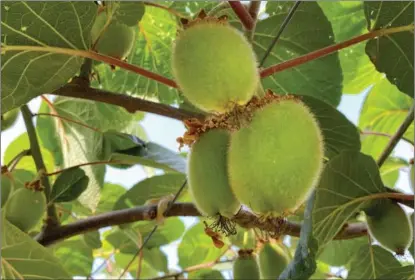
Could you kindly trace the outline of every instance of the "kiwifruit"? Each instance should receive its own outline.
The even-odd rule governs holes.
[[[206,18],[198,21],[179,33],[173,48],[172,63],[173,75],[183,94],[193,105],[205,111],[222,113],[231,110],[236,104],[243,105],[247,103],[255,93],[259,82],[259,74],[255,54],[250,44],[241,32],[227,23],[211,18]]]
[[[194,202],[198,210],[205,216],[214,216],[219,214],[225,217],[231,218],[237,213],[241,206],[233,194],[229,185],[227,170],[227,153],[230,136],[226,130],[218,129],[214,129],[203,133],[197,141],[193,145],[189,156],[188,171],[189,189]]]
[[[237,259],[234,261],[233,268],[233,279],[259,279],[260,275],[258,266],[255,255],[252,252],[252,250],[239,250]]]
[[[5,207],[5,215],[6,219],[17,227],[22,231],[27,232],[38,224],[45,212],[46,206],[46,199],[43,192],[31,190],[24,187],[13,192],[7,203]]]
[[[255,249],[256,247],[256,237],[254,232],[253,229],[245,229],[239,226],[236,226],[236,234],[229,237],[229,241],[240,249]]]
[[[289,263],[289,259],[287,255],[281,247],[276,244],[272,244],[268,242],[264,244],[260,251],[258,255],[258,259],[261,277],[263,279],[277,279],[279,276]]]
[[[18,117],[19,111],[18,107],[1,115],[1,130],[4,131],[12,126],[16,121]]]
[[[369,210],[365,211],[366,215],[366,219],[369,231],[372,237],[376,239],[383,247],[399,255],[403,255],[405,251],[411,244],[413,237],[413,231],[412,224],[408,216],[401,207],[401,206],[390,200],[386,199],[379,202]]]
[[[302,102],[296,99],[281,99],[268,104],[254,112],[251,120],[238,131],[232,134],[228,160],[228,168],[231,187],[237,199],[258,214],[283,216],[292,213],[306,200],[318,181],[322,169],[324,152],[322,135],[319,127],[312,113]]]
[[[126,24],[120,22],[115,18],[111,17],[107,24],[108,16],[106,10],[102,10],[96,17],[94,24],[91,30],[91,42],[94,49],[98,52],[105,55],[120,59],[123,59],[128,56],[132,49],[134,42],[136,34],[134,27],[127,26]]]
[[[14,188],[14,182],[10,174],[1,174],[1,208],[4,206],[8,199],[11,193],[13,192]]]

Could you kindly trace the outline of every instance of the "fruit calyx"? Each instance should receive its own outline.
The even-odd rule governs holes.
[[[251,122],[255,112],[269,104],[286,100],[292,100],[300,102],[300,98],[298,96],[290,95],[275,95],[271,90],[267,90],[266,94],[262,98],[255,96],[245,105],[236,105],[232,111],[226,113],[215,115],[210,115],[203,121],[196,118],[192,118],[184,120],[186,131],[182,137],[178,137],[176,140],[179,144],[179,150],[186,145],[189,147],[204,133],[212,129],[219,128],[234,132],[247,125]]]
[[[194,19],[190,20],[183,18],[181,20],[182,26],[184,30],[192,27],[198,24],[205,23],[224,24],[228,24],[228,20],[227,22],[228,17],[225,15],[219,17],[209,16],[208,16],[204,10],[203,8],[199,13]]]

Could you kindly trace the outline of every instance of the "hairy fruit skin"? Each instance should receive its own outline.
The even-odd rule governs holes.
[[[249,207],[255,212],[266,215],[270,214],[277,215],[287,214],[296,210],[306,199],[317,183],[322,169],[324,152],[322,135],[319,127],[314,117],[307,107],[297,100],[281,100],[268,104],[255,112],[250,123],[232,135],[228,161],[228,167],[231,187],[238,200]]]
[[[92,46],[96,43],[95,50],[100,53],[105,55],[120,59],[124,59],[131,51],[134,43],[135,37],[135,29],[120,22],[115,19],[111,19],[111,20],[107,27],[105,27],[107,20],[107,15],[105,10],[97,15],[96,19],[93,26],[91,30],[91,34]]]
[[[257,68],[256,57],[249,43],[241,32],[229,25],[210,21],[206,22],[202,21],[186,29],[180,33],[174,45],[172,63],[173,74],[184,96],[195,106],[205,111],[222,113],[231,110],[236,104],[243,105],[247,103],[255,93],[259,80],[259,74]]]
[[[1,208],[4,206],[8,199],[14,188],[14,184],[13,179],[8,176],[10,175],[2,174],[1,177]]]
[[[17,227],[22,231],[27,232],[39,223],[45,212],[46,206],[46,199],[43,192],[35,191],[30,190],[26,188],[20,188],[13,193],[6,205],[5,210],[6,219]]]
[[[258,261],[260,269],[261,279],[277,279],[289,263],[289,259],[283,249],[276,245],[268,243],[265,243],[258,255]]]
[[[377,207],[378,211],[370,214],[366,213],[366,219],[369,231],[372,237],[373,237],[385,248],[399,255],[403,255],[405,250],[410,246],[413,238],[413,231],[412,224],[408,216],[398,204],[389,200]]]
[[[254,255],[249,255],[251,256],[245,256],[243,257],[239,256],[235,261],[233,265],[233,279],[260,279],[258,264],[257,263]]]
[[[205,216],[213,216],[218,214],[229,218],[234,216],[239,210],[241,205],[236,199],[229,185],[227,170],[227,152],[229,144],[230,135],[227,131],[219,129],[215,129],[204,133],[192,147],[189,158],[188,167],[188,171],[189,189],[198,210]]]

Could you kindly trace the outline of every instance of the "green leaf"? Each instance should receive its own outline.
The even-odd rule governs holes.
[[[1,238],[2,242],[1,255],[1,271],[2,279],[67,279],[71,277],[60,263],[58,259],[48,252],[48,250],[6,220],[4,219],[4,215],[2,215],[2,223]]]
[[[176,21],[175,17],[165,10],[154,7],[147,6],[143,17],[138,25],[137,37],[132,51],[126,60],[132,64],[137,65],[155,73],[159,74],[168,78],[172,78],[171,69],[171,57],[173,41],[176,35]],[[104,89],[109,91],[146,97],[156,97],[164,103],[172,104],[178,99],[177,91],[165,85],[137,74],[120,69],[112,70],[108,65],[100,64],[94,69],[98,72],[101,83],[95,82],[91,83],[95,88],[100,86]]]
[[[393,85],[387,80],[387,79],[383,79],[373,87],[367,96],[362,108],[358,126],[365,131],[372,131],[394,135],[406,117],[413,103],[414,100],[403,94]],[[386,146],[389,141],[388,137],[373,135],[365,135],[362,142],[362,152],[372,156],[378,158]],[[412,124],[403,136],[409,139],[413,139],[414,131],[414,125]]]
[[[135,185],[119,198],[119,200],[115,203],[114,210],[122,209],[127,208],[144,205],[148,200],[153,199],[161,198],[168,195],[172,194],[176,194],[186,179],[185,175],[181,174],[164,174],[166,175],[155,176],[141,181]]]
[[[337,53],[318,59],[314,60],[296,67],[285,70],[274,74],[262,80],[264,88],[268,88],[279,94],[296,94],[312,96],[335,106],[339,104],[342,91],[342,73],[339,58]],[[276,45],[263,66],[265,68],[272,65],[277,64],[325,47],[334,44],[334,34],[330,23],[317,3],[318,2],[304,2],[298,8],[295,15],[285,29]],[[259,60],[262,60],[265,53],[275,36],[279,27],[285,18],[294,3],[289,1],[281,2],[271,1],[267,3],[266,11],[270,16],[269,18],[259,21],[256,26],[253,46]]]
[[[414,19],[414,5],[413,1],[395,1],[391,2],[387,1],[370,1],[364,3],[365,13],[369,30],[374,30],[412,25],[412,31],[408,31],[391,34],[373,39],[369,40],[366,45],[366,52],[378,71],[386,74],[387,79],[393,84],[397,86],[399,90],[405,93],[410,97],[414,97],[414,84],[413,80],[414,74],[414,33],[413,29]]]
[[[151,265],[155,270],[167,273],[168,271],[168,260],[166,254],[158,248],[154,248],[150,249],[144,249],[143,253],[143,257],[145,261]]]
[[[414,256],[414,240],[413,240],[409,248],[410,249],[408,249],[412,256],[413,258]],[[410,219],[412,223],[412,227],[414,232],[415,232],[414,221],[414,213],[412,213],[410,217]]]
[[[350,265],[351,267],[349,271],[348,279],[375,279],[393,269],[401,267],[401,265],[397,259],[388,251],[377,245],[365,245],[360,248],[354,255]]]
[[[20,2],[1,2],[2,29],[1,42],[8,46],[34,46],[68,48],[78,50],[88,50],[90,42],[89,33],[96,14],[96,6],[92,1],[84,2],[41,2],[24,1]],[[23,51],[8,51],[2,55],[2,63],[1,106],[4,113],[26,103],[33,98],[46,92],[50,92],[67,83],[78,71],[82,63],[83,59],[79,57],[49,52],[38,52],[27,49]]]
[[[316,198],[316,194],[314,191],[308,200],[304,214],[304,221],[301,228],[300,237],[293,259],[280,275],[278,279],[307,279],[315,273],[317,267],[316,262],[316,256],[318,248],[318,242],[314,236],[313,229],[313,217],[312,213],[315,206]]]
[[[188,276],[190,280],[191,279],[209,279],[216,280],[225,279],[220,271],[216,270],[208,269],[202,269],[192,272],[190,272]]]
[[[115,13],[115,16],[118,21],[123,23],[129,26],[136,26],[143,16],[145,11],[145,7],[143,2],[122,2],[120,1],[117,9]]]
[[[147,261],[143,259],[142,263],[141,264],[141,268],[140,279],[149,279],[158,276],[158,271],[152,267],[150,263]],[[117,266],[123,270],[128,265],[131,260],[133,256],[131,255],[124,254],[120,253],[114,255],[116,267]],[[135,260],[130,266],[128,270],[132,275],[133,277],[136,276],[136,273],[138,269],[138,260]],[[147,252],[144,248],[143,253],[144,259],[145,257]]]
[[[407,280],[414,279],[414,265],[409,265],[407,266],[399,267],[391,269],[391,270],[377,278],[377,279],[381,279],[385,280],[390,279],[403,280]]]
[[[88,232],[82,235],[82,239],[86,246],[87,245],[89,248],[94,249],[98,249],[102,247],[102,243],[100,237],[100,233],[97,231],[90,231],[92,232]]]
[[[77,238],[77,239],[66,240],[57,244],[53,248],[55,254],[60,260],[60,262],[71,275],[84,276],[88,276],[92,270],[93,260],[93,256],[92,249],[85,244],[81,239]]]
[[[374,84],[382,78],[382,75],[377,71],[373,64],[365,53],[364,44],[356,44],[339,51],[339,55],[343,76],[343,93],[354,94],[360,93],[369,86]],[[367,32],[367,25],[364,13],[363,1],[318,1],[318,3],[331,23],[335,36],[336,44],[363,34]]]
[[[14,139],[14,141],[9,144],[6,149],[4,154],[4,158],[3,162],[7,163],[23,150],[30,149],[30,145],[28,135],[26,132],[24,132]],[[37,174],[37,170],[33,158],[30,156],[24,156],[19,162],[16,166],[17,169],[23,169]],[[54,169],[54,160],[52,154],[47,150],[41,146],[41,149],[40,149],[47,172],[52,172]]]
[[[386,192],[381,180],[378,168],[374,160],[370,157],[354,151],[343,151],[327,163],[321,176],[319,184],[316,189],[316,197],[315,206],[313,210],[313,224],[314,236],[318,240],[320,249],[335,236],[340,230],[345,222],[360,211],[362,207],[366,205],[369,199],[365,197],[372,194]]]
[[[85,191],[87,187],[89,182],[89,178],[85,174],[85,173],[82,169],[78,167],[66,169],[61,173],[60,173],[53,185],[52,190],[50,197],[50,200],[56,202],[69,202],[77,198]]]
[[[209,236],[205,234],[204,229],[205,227],[203,223],[198,223],[187,230],[182,239],[178,247],[179,265],[183,268],[216,260],[223,252],[223,249],[218,249],[213,245],[212,240]]]
[[[27,170],[21,169],[14,169],[11,173],[13,177],[15,183],[14,186],[14,191],[15,191],[19,188],[24,187],[24,186],[26,182],[30,182],[35,179],[36,174],[32,172]]]
[[[119,185],[110,183],[105,183],[101,193],[100,201],[99,202],[96,211],[96,213],[102,213],[109,212],[113,210],[115,204],[123,194],[125,194],[127,190],[123,187]]]
[[[146,166],[162,169],[166,171],[175,172],[186,173],[185,159],[178,154],[171,151],[155,143],[148,142],[142,156],[135,156],[117,153],[113,154],[110,159],[111,161],[116,160],[123,162],[123,164],[140,164]]]
[[[330,105],[318,99],[308,96],[302,96],[301,98],[305,104],[309,107],[317,120],[321,129],[323,135],[325,148],[325,155],[327,158],[331,158],[339,153],[343,150],[354,150],[359,151],[361,147],[360,142],[360,136],[356,127],[340,112]]]
[[[380,174],[383,182],[385,186],[392,188],[394,187],[396,182],[397,182],[399,175],[399,171],[401,168],[408,167],[409,163],[403,159],[394,157],[389,157],[382,166],[380,170]]]
[[[334,266],[344,266],[348,267],[353,256],[359,249],[363,245],[368,244],[368,238],[365,236],[346,240],[333,240],[328,243],[323,247],[321,249],[321,253],[318,257],[318,261],[319,260],[329,265]]]
[[[58,115],[66,118],[89,126],[90,128],[85,127],[73,122],[63,121],[59,130],[59,137],[63,148],[64,162],[64,167],[69,167],[90,162],[102,161],[102,142],[103,140],[102,133],[95,130],[103,131],[114,130],[121,132],[131,133],[133,123],[136,124],[138,120],[142,120],[142,114],[131,114],[120,107],[97,102],[91,102],[77,99],[62,97],[57,97],[54,102],[54,109]],[[100,190],[104,183],[105,165],[91,165],[83,167],[83,169],[90,180],[87,188],[78,199],[85,206],[95,211],[100,198]]]

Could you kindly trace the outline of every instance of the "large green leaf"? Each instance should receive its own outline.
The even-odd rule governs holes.
[[[94,257],[93,259],[92,249],[83,242],[82,239],[77,238],[75,239],[67,240],[63,242],[57,244],[53,249],[55,254],[60,260],[60,262],[71,275],[83,276],[87,276],[91,273]]]
[[[225,279],[220,271],[216,270],[208,269],[203,269],[199,270],[189,273],[189,279],[207,279],[218,280]]]
[[[16,155],[26,149],[30,149],[30,144],[27,132],[25,132],[20,135],[14,139],[14,141],[9,144],[6,149],[4,155],[4,161],[7,165]],[[33,158],[30,156],[24,156],[15,167],[19,169],[23,169],[37,174],[37,170]],[[54,160],[52,154],[47,150],[41,146],[41,149],[40,149],[47,172],[53,172],[55,168],[54,164]]]
[[[390,135],[394,135],[406,117],[413,103],[413,99],[403,94],[393,85],[386,79],[382,79],[369,92],[362,108],[358,126],[363,130],[385,133]],[[389,141],[388,137],[373,135],[365,135],[362,142],[362,152],[377,158],[385,148]],[[403,136],[413,140],[414,130],[414,125],[412,124]]]
[[[86,189],[89,182],[89,178],[85,174],[85,173],[81,168],[77,167],[66,169],[61,173],[59,175],[53,185],[51,193],[49,199],[53,202],[69,202],[78,198],[81,194]]]
[[[101,192],[100,200],[97,207],[96,212],[96,213],[100,213],[109,212],[113,210],[115,204],[118,200],[127,190],[123,187],[119,185],[110,183],[105,183]]]
[[[149,254],[149,250],[145,249],[141,252],[143,252],[143,258],[141,264],[140,279],[149,279],[158,276],[160,271],[152,266],[151,259],[147,260]],[[129,254],[117,253],[114,257],[116,266],[123,270],[130,262],[133,256]],[[138,259],[129,266],[128,270],[134,278],[138,279],[137,275],[138,267]],[[159,250],[157,247],[151,250]]]
[[[339,104],[342,91],[342,73],[339,58],[337,53],[312,61],[294,68],[279,72],[263,80],[263,87],[271,89],[275,92],[281,94],[286,94],[288,93],[313,96],[335,106]],[[304,2],[299,7],[263,66],[266,67],[303,55],[334,43],[334,34],[330,23],[317,2]],[[281,2],[271,1],[267,3],[266,11],[270,16],[269,18],[262,20],[257,23],[253,46],[259,60],[261,60],[277,32],[282,22],[286,17],[290,9],[294,3],[289,1]]]
[[[132,64],[136,65],[169,78],[172,78],[170,61],[173,41],[176,34],[176,19],[170,13],[165,10],[153,7],[147,6],[143,18],[139,23],[137,36],[132,53],[128,56],[127,61]],[[92,86],[100,86],[106,90],[127,94],[148,97],[158,97],[159,100],[165,103],[173,103],[177,98],[177,91],[165,85],[137,74],[120,69],[112,70],[108,65],[100,64],[95,68],[99,75],[101,84],[94,82]]]
[[[403,280],[413,280],[414,278],[414,265],[409,265],[407,266],[406,266],[394,268],[390,270],[386,273],[377,278],[378,279],[386,280],[390,279]]]
[[[380,170],[380,174],[383,182],[385,186],[392,188],[394,187],[399,177],[399,172],[401,168],[407,167],[409,166],[408,162],[403,159],[394,157],[389,157],[382,166]]]
[[[381,180],[378,168],[374,160],[370,157],[354,151],[344,151],[337,156],[332,158],[326,165],[320,179],[319,185],[316,189],[316,200],[313,212],[313,224],[314,236],[318,240],[320,248],[330,241],[339,231],[345,222],[360,210],[366,204],[368,199],[364,197],[372,194],[385,192],[383,184]]]
[[[414,18],[414,5],[413,1],[364,1],[365,14],[368,22],[368,30],[376,30],[384,28],[389,28],[405,26],[412,24],[412,30],[388,35],[369,40],[366,45],[366,52],[378,71],[385,74],[389,81],[410,97],[414,98],[414,84],[413,80],[414,74],[414,32],[413,28]]]
[[[64,158],[64,167],[70,167],[79,164],[98,161],[102,161],[102,133],[95,130],[104,131],[114,129],[123,132],[131,133],[132,123],[135,123],[142,118],[142,114],[130,114],[122,108],[115,106],[102,103],[85,101],[77,99],[62,97],[57,97],[54,102],[54,108],[57,114],[68,119],[90,126],[91,128],[84,127],[76,123],[66,121],[62,121],[57,128]],[[100,198],[100,190],[103,184],[105,168],[102,164],[82,167],[90,181],[87,188],[81,195],[79,199],[82,204],[93,210],[96,208]],[[48,137],[46,134],[42,137]]]
[[[183,268],[216,260],[223,252],[223,249],[216,248],[213,244],[212,238],[207,235],[204,231],[205,227],[203,223],[198,223],[186,231],[178,248],[179,265]]]
[[[302,96],[303,101],[311,110],[319,124],[324,138],[325,154],[326,158],[330,158],[344,150],[353,150],[360,151],[360,136],[356,127],[340,112],[330,105],[318,99],[308,96]]]
[[[304,221],[301,228],[300,237],[299,241],[297,245],[293,260],[289,264],[284,270],[281,274],[278,279],[282,280],[285,279],[308,279],[315,273],[317,265],[316,264],[316,256],[318,248],[318,243],[314,236],[313,229],[313,217],[312,213],[315,206],[315,200],[316,196],[314,192],[308,200],[304,214]]]
[[[339,51],[339,56],[343,73],[343,93],[356,94],[361,92],[369,86],[377,82],[382,76],[376,69],[373,64],[365,53],[365,44],[356,44]],[[318,1],[318,3],[331,23],[333,28],[336,43],[347,40],[367,32],[367,24],[364,13],[363,1]]]
[[[355,253],[351,262],[351,267],[349,272],[348,279],[375,279],[380,276],[388,272],[392,269],[401,267],[401,265],[397,259],[388,251],[377,245],[364,245],[357,251]]]
[[[141,181],[135,185],[119,198],[119,199],[115,204],[114,209],[121,209],[144,205],[147,200],[161,198],[168,195],[176,194],[186,179],[185,175],[181,174],[164,174],[166,175],[155,176]]]
[[[9,222],[2,216],[2,223],[1,238],[2,242],[1,253],[1,273],[2,279],[68,279],[72,276],[66,272],[64,268],[56,257],[49,253],[47,249],[42,246]]]
[[[19,2],[1,2],[1,24],[2,28],[1,43],[10,46],[18,45],[25,46],[59,47],[64,48],[88,50],[90,42],[89,33],[96,14],[96,6],[92,1],[84,2],[41,2],[25,1]],[[83,58],[61,54],[55,54],[48,52],[38,52],[26,50],[24,51],[8,51],[2,55],[2,66],[1,70],[2,80],[1,89],[2,93],[1,102],[2,111],[6,112],[29,101],[40,94],[51,92],[64,84],[77,73]]]

